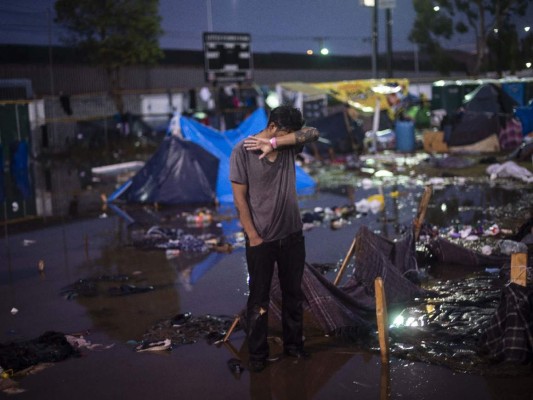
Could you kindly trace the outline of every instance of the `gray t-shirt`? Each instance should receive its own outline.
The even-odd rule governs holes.
[[[302,224],[296,190],[295,165],[295,156],[302,150],[301,146],[284,148],[279,151],[275,160],[271,162],[265,157],[259,160],[259,153],[246,150],[241,140],[233,149],[230,159],[230,181],[249,186],[247,199],[254,225],[261,238],[267,242],[281,239],[302,229]]]

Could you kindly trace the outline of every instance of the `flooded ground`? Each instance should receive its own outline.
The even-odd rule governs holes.
[[[101,208],[99,192],[108,192],[114,187],[102,184],[87,189],[76,217],[53,218],[25,229],[7,226],[0,244],[0,302],[2,306],[0,324],[0,343],[7,343],[34,339],[48,330],[81,335],[97,347],[81,349],[82,356],[56,363],[38,372],[15,379],[21,392],[13,397],[23,399],[50,398],[105,399],[109,398],[260,399],[377,399],[531,399],[533,380],[531,376],[503,377],[453,372],[450,368],[392,357],[389,365],[382,365],[378,353],[357,347],[347,341],[325,336],[315,329],[306,329],[306,346],[313,356],[307,360],[280,359],[260,374],[234,373],[227,364],[232,359],[247,359],[243,331],[235,331],[226,345],[212,344],[202,337],[194,343],[174,347],[171,351],[138,353],[134,350],[144,335],[157,321],[190,312],[194,316],[227,316],[230,320],[245,306],[247,291],[247,273],[232,206],[215,209],[213,224],[186,222],[191,209],[141,207]],[[358,212],[333,222],[331,216],[305,230],[308,263],[334,265],[326,275],[332,281],[359,228],[364,224],[380,235],[393,237],[410,228],[425,186],[433,182],[434,191],[426,215],[426,222],[443,234],[469,225],[487,228],[495,224],[512,231],[528,218],[533,196],[532,186],[510,179],[491,181],[483,173],[455,170],[450,173],[428,174],[429,166],[422,172],[409,164],[411,159],[389,157],[351,171],[341,165],[313,168],[312,173],[320,182],[316,192],[301,199],[302,212],[314,213],[317,207],[324,209],[351,205],[381,194],[385,205],[379,212]],[[231,253],[189,253],[173,254],[162,249],[141,249],[133,245],[135,236],[156,225],[162,227],[180,228],[192,234],[223,236],[235,246]],[[466,267],[441,266],[426,269],[430,279],[462,279],[473,272]],[[145,291],[131,294],[119,293],[123,282]],[[91,281],[90,291],[84,293],[72,285],[81,280]],[[478,242],[496,247],[497,238],[487,237]],[[273,354],[282,350],[274,339],[271,344]],[[273,327],[273,337],[280,333]]]

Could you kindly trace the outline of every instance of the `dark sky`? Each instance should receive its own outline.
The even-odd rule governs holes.
[[[328,47],[331,54],[349,55],[370,54],[372,50],[370,38],[372,29],[372,9],[361,5],[359,0],[160,0],[160,13],[165,34],[161,39],[161,48],[202,50],[202,33],[210,28],[215,32],[229,32],[250,33],[252,38],[252,51],[257,52],[284,52],[305,53],[308,48],[318,52],[321,43]],[[51,24],[54,0],[0,0],[0,43],[22,43],[47,45],[50,41],[57,44],[59,29]],[[393,49],[411,51],[415,47],[407,40],[414,18],[412,0],[396,0],[396,7],[392,10],[393,22]],[[379,13],[379,51],[384,52],[386,47],[385,36],[385,13],[382,9]],[[465,50],[473,50],[475,41],[470,38],[455,39],[450,45]],[[529,18],[518,22],[518,26],[525,25],[525,21],[533,21]],[[530,17],[533,15],[533,7],[529,7]]]

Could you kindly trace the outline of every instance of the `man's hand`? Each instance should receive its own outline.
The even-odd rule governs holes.
[[[259,150],[262,154],[258,157],[261,159],[270,153],[274,151],[269,139],[261,138],[254,136],[252,136],[244,140],[244,145],[245,149],[251,151],[255,151]]]
[[[256,238],[249,238],[249,242],[251,248],[252,247],[258,246],[263,243],[263,239],[261,237],[257,236]]]

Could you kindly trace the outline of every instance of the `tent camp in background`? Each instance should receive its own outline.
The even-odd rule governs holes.
[[[373,114],[377,99],[380,101],[380,110],[388,110],[393,106],[388,99],[391,95],[396,95],[402,97],[409,95],[409,80],[405,79],[390,79],[380,79],[358,80],[332,82],[314,83],[310,84],[315,88],[326,92],[337,100],[343,103],[348,104],[363,113]]]
[[[259,132],[266,127],[267,119],[264,109],[260,108],[253,113],[235,129],[222,131],[203,125],[191,118],[180,116],[180,128],[183,139],[171,135],[166,137],[156,152],[139,172],[131,179],[109,196],[108,201],[124,201],[130,203],[188,204],[199,203],[233,203],[233,197],[229,175],[229,160],[233,147],[241,140],[248,136]],[[296,165],[296,180],[298,194],[309,194],[314,190],[316,182],[304,171]]]
[[[327,110],[328,102],[327,91],[322,89],[317,88],[308,83],[296,82],[283,82],[276,85],[276,93],[281,104],[290,105],[301,110],[304,118],[307,123],[323,117],[327,115]]]
[[[341,110],[325,117],[319,118],[311,122],[312,126],[318,129],[320,133],[320,137],[318,141],[311,144],[309,147],[315,158],[333,158],[337,155],[353,154],[358,149],[362,148],[365,135],[362,126],[349,116],[346,110]]]
[[[502,149],[506,149],[506,144],[502,139],[501,134],[511,120],[514,114],[514,108],[517,104],[515,100],[504,91],[498,85],[491,83],[487,83],[481,85],[473,91],[464,96],[464,100],[462,106],[444,127],[445,136],[445,140],[450,147],[476,144],[484,141],[488,143],[492,137],[495,147],[489,146],[491,151],[499,151],[501,146]],[[521,140],[521,129],[519,135]]]
[[[266,127],[268,120],[264,108],[258,108],[235,129],[224,131],[219,131],[211,127],[206,126],[192,119],[184,117],[180,117],[181,132],[184,138],[198,144],[213,155],[217,157],[220,161],[216,189],[217,198],[220,203],[233,203],[233,197],[229,175],[229,159],[233,148],[238,142],[251,135],[258,133]],[[302,169],[296,165],[296,185],[297,191],[300,195],[312,193],[316,185],[315,181]]]
[[[216,183],[218,172],[219,160],[200,146],[192,142],[182,140],[174,136],[167,136],[163,141],[154,154],[138,172],[135,176],[123,185],[109,197],[108,201],[116,201],[120,200],[130,203],[186,204],[196,203],[207,204],[215,204],[216,196]]]

